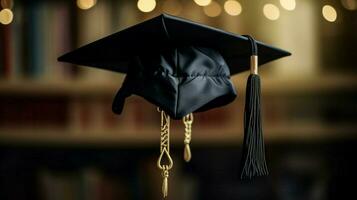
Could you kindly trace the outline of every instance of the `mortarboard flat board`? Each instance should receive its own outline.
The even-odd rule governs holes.
[[[143,55],[153,52],[158,52],[171,47],[187,45],[213,48],[221,54],[229,66],[231,76],[249,69],[250,45],[249,41],[246,37],[194,22],[181,18],[165,14],[156,17],[113,34],[77,49],[62,56],[57,60],[75,64],[96,67],[124,73],[127,73],[130,60],[132,56]],[[259,52],[259,65],[287,56],[291,55],[289,52],[257,41]]]

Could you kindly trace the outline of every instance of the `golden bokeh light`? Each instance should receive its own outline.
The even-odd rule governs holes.
[[[163,11],[170,14],[175,15],[179,15],[181,13],[182,9],[182,5],[179,1],[175,0],[168,0],[164,1],[164,2],[162,6]]]
[[[344,8],[346,8],[348,10],[357,10],[357,0],[341,0],[341,2]]]
[[[77,0],[77,6],[81,9],[86,10],[91,8],[98,2],[95,0]]]
[[[329,5],[324,5],[326,6],[323,6],[322,10],[322,14],[325,19],[330,22],[332,22],[336,21],[337,17],[337,13],[334,7],[333,7]]]
[[[265,5],[264,5],[263,9],[263,13],[267,19],[272,20],[277,20],[280,16],[280,11],[278,7],[272,4],[267,4]]]
[[[143,12],[150,12],[154,10],[156,6],[156,1],[154,0],[138,0],[137,5],[138,9]]]
[[[283,8],[290,11],[294,10],[296,6],[296,1],[294,0],[280,0],[280,3]]]
[[[235,16],[239,15],[242,11],[242,7],[241,5],[238,1],[234,0],[227,0],[224,4],[224,9],[228,15]]]
[[[211,3],[207,6],[204,7],[204,12],[207,16],[212,17],[216,17],[220,15],[222,11],[221,7],[217,2],[213,1],[211,1]]]
[[[195,3],[200,6],[209,6],[207,5],[211,4],[212,0],[194,0]]]
[[[6,25],[10,24],[13,20],[13,12],[9,9],[6,8],[0,11],[0,23]]]

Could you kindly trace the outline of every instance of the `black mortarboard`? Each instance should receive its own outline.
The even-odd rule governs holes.
[[[81,65],[91,66],[123,73],[127,73],[130,84],[127,89],[132,93],[143,97],[152,103],[160,107],[176,120],[192,112],[207,110],[228,103],[234,99],[234,90],[229,80],[229,76],[249,69],[250,58],[251,54],[249,41],[246,37],[237,35],[170,15],[164,14],[101,39],[61,56],[58,60]],[[290,53],[257,41],[259,52],[259,61],[260,65],[279,58],[290,55]],[[115,103],[113,111],[120,114],[122,105]],[[216,99],[224,94],[231,94],[225,97]],[[123,100],[116,97],[117,101]]]
[[[290,53],[247,37],[230,33],[184,19],[163,14],[79,48],[62,56],[57,60],[76,64],[97,67],[127,74],[123,84],[116,96],[113,103],[113,112],[120,114],[123,108],[125,98],[133,94],[141,96],[161,109],[162,119],[162,137],[167,131],[167,125],[169,117],[176,119],[183,118],[186,128],[186,133],[191,132],[192,113],[206,110],[225,105],[233,101],[237,94],[231,81],[230,76],[249,69],[252,63],[256,65],[252,72],[257,71],[257,62],[255,57],[259,52],[259,66],[273,60],[290,55]],[[254,90],[248,90],[245,117],[245,125],[244,153],[245,165],[253,165],[255,160],[246,162],[256,150],[262,152],[264,147],[257,147],[250,145],[259,137],[261,141],[260,106],[259,93],[253,88],[260,90],[258,76],[253,74],[249,77],[248,86]],[[262,175],[267,173],[266,167],[262,170],[249,169],[245,166],[242,169],[244,176]],[[160,159],[165,153],[169,158],[168,142],[162,138],[161,144],[162,146]],[[173,163],[170,157],[170,165],[160,165],[161,159],[157,162],[160,168],[167,171]],[[191,136],[186,134],[190,136],[184,140],[187,147]],[[265,161],[260,155],[254,155],[259,159]],[[258,137],[254,134],[258,128]],[[254,133],[246,134],[250,131]]]

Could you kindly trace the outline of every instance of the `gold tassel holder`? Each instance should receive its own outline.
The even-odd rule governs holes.
[[[258,75],[258,56],[256,55],[252,55],[250,58],[250,68],[251,74],[255,74]]]
[[[183,117],[183,122],[185,126],[185,135],[184,144],[185,144],[184,151],[184,159],[187,163],[188,162],[190,161],[192,156],[189,144],[190,144],[191,140],[192,128],[193,119],[193,114],[191,113]]]
[[[173,161],[170,155],[169,142],[170,144],[170,117],[165,112],[160,109],[157,110],[161,113],[161,126],[160,147],[160,155],[157,162],[157,165],[160,170],[162,170],[162,174],[163,180],[162,188],[163,198],[167,197],[168,193],[168,183],[169,171],[173,166]],[[169,163],[163,164],[163,158],[165,155],[165,160]]]

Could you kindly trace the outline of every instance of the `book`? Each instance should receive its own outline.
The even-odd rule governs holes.
[[[40,2],[36,1],[34,2],[24,4],[26,7],[24,14],[24,26],[25,30],[24,31],[28,34],[24,34],[24,51],[26,63],[24,67],[24,71],[28,77],[33,78],[40,78],[43,73],[44,67],[44,61],[43,57],[44,53],[44,46],[43,48],[44,43],[43,38],[44,40],[44,32],[49,30],[45,30],[43,22],[45,18],[44,11],[45,13],[45,5]]]
[[[11,24],[11,46],[9,58],[11,63],[10,75],[6,78],[12,81],[18,81],[18,80],[23,78],[24,75],[22,69],[25,64],[25,62],[23,58],[23,38],[25,33],[23,23],[24,19],[24,15],[23,14],[24,8],[22,4],[16,4],[14,8],[14,18],[12,23]]]
[[[11,49],[12,36],[11,32],[12,32],[11,28],[12,24],[8,24],[10,25],[1,25],[2,27],[2,31],[0,47],[2,50],[2,58],[1,56],[2,63],[0,63],[1,67],[1,73],[2,77],[7,78],[10,76],[12,64],[10,59],[12,50]]]

